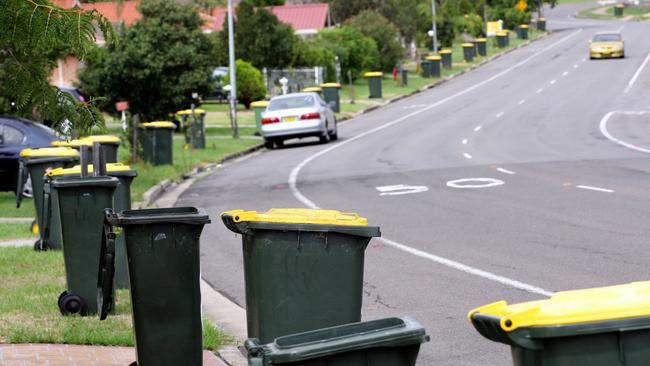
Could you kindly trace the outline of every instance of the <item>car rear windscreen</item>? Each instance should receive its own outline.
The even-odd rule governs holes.
[[[617,34],[599,34],[601,35],[596,35],[593,37],[593,41],[596,42],[612,42],[619,41],[621,40],[621,36]]]
[[[276,111],[280,110],[310,107],[314,105],[314,100],[312,96],[298,96],[294,97],[287,97],[276,99],[271,101],[267,109],[269,111]]]

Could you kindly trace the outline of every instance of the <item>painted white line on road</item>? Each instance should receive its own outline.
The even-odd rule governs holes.
[[[497,168],[496,170],[503,173],[511,175],[514,175],[517,174],[513,171],[507,170],[503,168]]]
[[[549,83],[552,85],[553,85],[558,81],[554,79]]]
[[[624,25],[622,26],[616,30],[616,34],[617,33],[623,32],[621,31],[623,30],[625,26]]]
[[[505,184],[505,182],[501,180],[493,178],[464,178],[462,179],[452,180],[447,182],[446,185],[451,188],[468,189],[473,189],[488,188],[498,186]],[[469,183],[479,182],[479,184],[471,184]]]
[[[389,195],[401,195],[417,193],[425,192],[429,190],[429,188],[425,186],[410,186],[402,184],[398,184],[400,185],[384,186],[376,187],[376,190],[381,191],[380,196]]]
[[[616,114],[635,115],[643,115],[650,114],[650,111],[611,111],[604,116],[601,120],[599,127],[601,132],[605,137],[614,142],[630,149],[646,153],[650,153],[650,150],[629,143],[619,139],[612,136],[607,129],[607,125],[608,121],[612,116]]]
[[[563,72],[562,76],[567,76],[568,75],[568,71],[564,71],[566,72]]]
[[[542,92],[543,90],[543,88],[541,88],[537,90],[536,93],[538,94]]]
[[[474,128],[474,132],[477,132],[481,130],[482,128],[482,126],[480,125]]]
[[[637,79],[640,75],[643,70],[650,59],[650,52],[646,57],[641,65],[628,83],[628,85],[622,93],[627,94],[633,86]]]
[[[468,141],[467,139],[463,139],[462,142],[463,145],[465,145],[469,142]]]
[[[587,60],[587,58],[586,57],[582,59],[582,62],[586,62]]]
[[[578,64],[574,64],[573,67],[575,69],[579,68],[578,67]]]
[[[583,185],[577,185],[576,188],[584,189],[608,193],[613,193],[614,191],[614,190],[603,188],[596,187]]]
[[[472,159],[472,155],[471,155],[468,153],[464,153],[463,156],[467,159]]]
[[[390,246],[416,256],[463,272],[497,282],[507,286],[512,287],[532,293],[550,297],[554,293],[544,289],[509,278],[497,275],[493,273],[482,270],[445,258],[438,256],[413,248],[383,237],[379,240]]]
[[[393,126],[407,120],[412,117],[432,109],[473,91],[505,75],[527,63],[541,54],[568,40],[572,37],[582,32],[582,28],[541,49],[527,58],[508,68],[486,79],[452,95],[448,96],[429,106],[413,112],[380,126],[376,127],[328,147],[309,156],[302,161],[292,169],[288,179],[288,184],[292,193],[295,198],[309,208],[318,209],[318,205],[301,193],[297,186],[297,179],[300,172],[305,166],[315,159],[345,145]],[[552,293],[536,287],[502,277],[443,258],[426,253],[432,258],[438,258],[447,262],[454,268],[460,269],[468,268],[465,272],[485,278],[510,286],[549,297]],[[393,245],[399,249],[413,254],[420,251],[416,249],[391,241],[384,237],[381,239],[390,244],[399,244],[399,246]],[[349,124],[345,124],[341,127],[347,126]]]
[[[523,99],[519,101],[518,104],[519,105],[521,105],[525,103],[525,100]]]
[[[500,112],[496,114],[496,118],[498,118],[502,117],[505,113],[503,111],[501,112]]]

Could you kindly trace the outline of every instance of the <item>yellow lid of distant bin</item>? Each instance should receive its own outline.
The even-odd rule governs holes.
[[[341,85],[338,83],[324,83],[319,86],[322,88],[341,88]]]
[[[192,114],[192,110],[191,109],[188,109],[184,110],[180,110],[176,112],[176,115],[190,115]],[[204,114],[207,112],[203,109],[197,108],[193,110],[195,114]]]
[[[140,127],[163,128],[171,128],[175,130],[176,126],[173,122],[163,121],[156,121],[152,122],[142,123],[141,122]]]
[[[509,332],[521,327],[550,326],[612,320],[625,318],[644,317],[650,316],[650,281],[646,281],[606,287],[557,292],[549,299],[509,305],[504,300],[469,311],[470,322],[472,314],[479,313],[500,317],[500,325],[503,330]]]
[[[624,8],[625,6],[624,4],[620,3],[618,4],[616,4],[615,7],[620,8]]]
[[[475,42],[484,43],[482,42],[487,42],[487,39],[485,38],[477,38],[476,37]]]
[[[368,226],[368,220],[355,213],[347,213],[334,210],[312,209],[271,209],[265,212],[237,210],[230,211],[223,213],[233,216],[234,222],[260,222],[275,223],[298,224],[333,225],[350,226]]]
[[[508,34],[508,32],[506,31],[499,31],[501,32],[497,32],[496,35],[499,36],[507,36]]]
[[[539,18],[538,21],[546,21],[546,19],[544,18]]]
[[[474,44],[472,43],[463,43],[461,46],[465,48],[468,47],[474,47]]]
[[[431,56],[427,56],[425,59],[429,61],[441,60],[441,56],[433,55],[429,55]]]
[[[73,148],[67,147],[54,147],[50,148],[33,148],[23,149],[20,153],[20,157],[57,157],[78,156],[79,152]]]
[[[95,135],[87,136],[80,139],[92,142],[109,143],[117,143],[121,142],[119,137],[114,135],[105,134],[103,135]]]
[[[92,146],[92,141],[88,140],[80,139],[76,139],[72,140],[66,140],[64,141],[62,140],[50,142],[52,146],[61,147],[71,147],[88,146]]]
[[[381,77],[383,76],[383,72],[367,72],[362,75],[367,78],[370,77]]]
[[[267,107],[269,105],[269,101],[262,100],[260,101],[256,101],[251,103],[250,106],[253,107]]]
[[[451,54],[452,52],[452,50],[444,49],[445,50],[441,50],[437,53],[442,54]]]
[[[309,87],[302,89],[302,92],[320,92],[323,90],[319,87]]]
[[[518,27],[524,29],[530,28],[529,27],[529,26],[525,24],[523,24]]]
[[[54,169],[47,173],[48,176],[74,175],[81,175],[81,165],[76,165],[70,168],[58,168]],[[127,171],[131,170],[130,166],[119,163],[111,163],[106,165],[106,171],[109,173],[114,172]],[[93,172],[93,165],[88,165],[88,172],[91,173]]]

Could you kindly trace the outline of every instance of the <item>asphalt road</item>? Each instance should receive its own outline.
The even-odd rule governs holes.
[[[572,19],[577,6],[562,6],[546,14],[554,34],[425,93],[403,100],[339,126],[340,142],[322,145],[306,140],[272,151],[264,151],[224,167],[186,191],[177,204],[205,207],[215,222],[205,229],[202,242],[202,275],[214,288],[244,306],[241,241],[218,221],[221,212],[232,209],[263,210],[274,207],[319,207],[358,212],[380,227],[385,238],[372,241],[366,254],[363,319],[411,314],[425,326],[432,340],[422,347],[418,365],[511,365],[509,347],[482,339],[468,322],[465,314],[472,308],[500,300],[512,303],[542,298],[556,291],[617,284],[648,279],[650,260],[647,249],[650,196],[646,193],[650,178],[650,130],[648,126],[650,67],[640,70],[650,52],[648,23]],[[595,31],[621,29],[626,40],[627,58],[620,60],[589,61],[586,42]]]

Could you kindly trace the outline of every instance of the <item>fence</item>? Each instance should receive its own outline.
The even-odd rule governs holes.
[[[264,78],[268,95],[273,96],[283,94],[279,80],[284,77],[288,80],[287,86],[289,93],[294,92],[298,92],[307,87],[317,86],[324,82],[326,76],[324,67],[317,66],[312,68],[278,69],[263,69]]]

